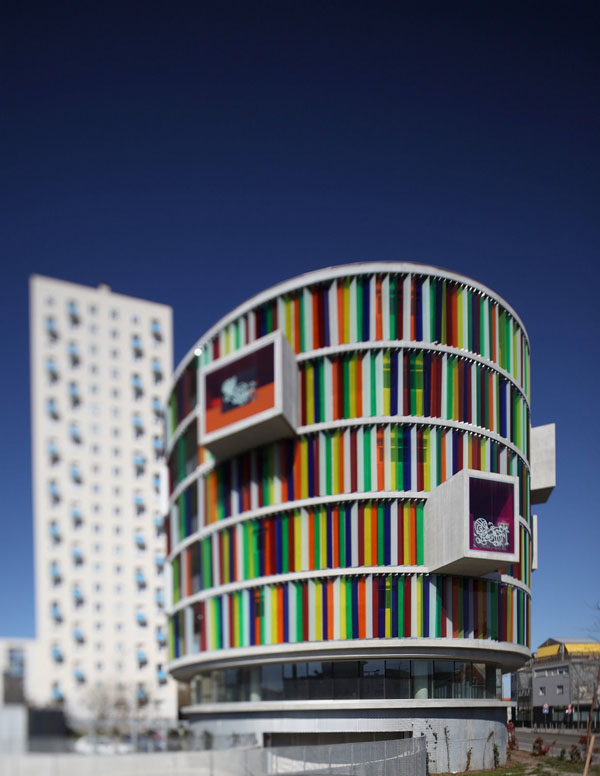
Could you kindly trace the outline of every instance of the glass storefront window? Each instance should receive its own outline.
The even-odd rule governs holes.
[[[412,661],[412,697],[416,699],[424,699],[432,697],[432,667],[433,661],[429,660],[416,660]]]
[[[215,703],[311,700],[405,699],[500,698],[501,674],[498,665],[463,661],[416,659],[375,660],[312,661],[293,663],[280,663],[239,668],[217,669],[197,674],[191,684],[193,703]]]
[[[453,698],[454,661],[434,661],[434,698]]]
[[[471,685],[471,698],[484,698],[486,690],[486,665],[483,663],[473,663],[471,667],[472,668]]]
[[[360,669],[360,697],[366,699],[370,698],[375,699],[385,698],[385,661],[381,660],[368,660],[358,664]]]
[[[331,699],[333,697],[333,689],[332,662],[312,662],[308,663],[308,675],[309,695],[310,699],[323,700]]]
[[[470,663],[464,662],[454,662],[454,698],[470,698],[471,682],[471,667]]]
[[[261,667],[261,675],[262,700],[283,700],[282,664],[268,664]]]
[[[385,669],[386,673],[385,680],[385,698],[397,698],[401,699],[410,697],[410,660],[387,660]]]
[[[333,697],[336,699],[357,699],[359,696],[359,680],[359,664],[355,661],[340,661],[333,664]]]

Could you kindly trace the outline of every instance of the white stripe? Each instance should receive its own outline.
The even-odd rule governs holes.
[[[333,587],[333,599],[334,603],[333,622],[333,635],[335,640],[340,639],[340,577],[334,578]]]
[[[357,309],[356,294],[357,282],[356,277],[353,277],[349,285],[349,292],[350,330],[349,334],[350,338],[350,342],[357,342],[358,339],[357,334]]]
[[[331,284],[328,290],[329,316],[329,337],[331,345],[334,346],[339,344],[338,337],[338,321],[337,288],[337,280],[334,280]]]
[[[389,288],[390,283],[389,274],[386,274],[383,279],[382,284],[382,330],[383,339],[390,340],[390,318],[389,309],[390,305]]]
[[[429,601],[429,638],[435,637],[436,632],[437,610],[437,586],[432,581],[430,577],[425,577],[425,584],[428,589]],[[440,577],[438,577],[438,585],[439,583]]]
[[[221,558],[220,556],[218,538],[219,534],[216,533],[212,535],[211,547],[213,566],[213,585],[217,584],[221,584]]]
[[[253,450],[250,453],[250,494],[251,508],[254,509],[258,508],[258,502],[259,504],[258,495],[257,468],[256,453],[257,451]]]
[[[358,430],[356,435],[357,437],[357,490],[360,492],[365,490],[364,483],[364,438],[363,427],[361,426]]]
[[[349,494],[352,490],[351,485],[351,468],[350,464],[351,458],[351,432],[350,428],[346,428],[343,432],[344,471],[344,492]]]
[[[416,638],[417,634],[417,582],[416,575],[412,573],[411,578],[411,636]]]
[[[397,362],[398,368],[398,379],[397,381],[398,385],[397,404],[398,410],[397,414],[400,416],[404,414],[403,386],[405,349],[403,349],[398,352]]]
[[[288,629],[289,641],[294,643],[298,641],[296,629],[297,604],[296,599],[296,588],[295,583],[291,582],[286,585],[286,593],[288,596]]]
[[[438,485],[437,476],[438,465],[437,460],[437,441],[439,430],[439,428],[435,426],[431,426],[429,429],[429,450],[430,472],[430,487],[432,489]]]
[[[309,568],[308,557],[309,559],[308,536],[309,530],[308,526],[309,518],[307,509],[302,508],[300,511],[300,517],[302,530],[301,533],[301,554],[302,570],[308,570]]]
[[[448,356],[444,353],[442,356],[442,364],[441,387],[441,419],[448,419],[447,393],[448,379]]]
[[[318,474],[319,480],[319,494],[324,496],[327,492],[326,473],[326,453],[325,434],[318,434],[319,458],[319,470]]]
[[[369,336],[371,341],[375,340],[376,328],[376,275],[372,274],[370,278],[369,289]]]
[[[306,349],[309,350],[313,349],[313,326],[312,303],[312,294],[306,286],[303,290],[304,316],[304,323],[305,345]]]
[[[264,620],[265,644],[272,644],[272,622],[271,599],[272,592],[271,587],[268,585],[263,588],[263,600]]]
[[[403,340],[411,340],[410,331],[410,321],[411,299],[411,275],[410,273],[405,276],[403,287]]]
[[[189,606],[185,608],[184,621],[184,642],[186,646],[186,650],[187,654],[192,654],[196,651],[193,645],[193,608]]]

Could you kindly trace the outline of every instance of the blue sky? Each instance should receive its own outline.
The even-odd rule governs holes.
[[[599,105],[598,5],[591,3],[396,3],[312,2],[40,3],[6,2],[0,12],[2,92],[2,274],[0,314],[3,348],[1,468],[3,492],[0,580],[0,635],[34,635],[28,384],[27,277],[35,272],[92,285],[106,281],[116,291],[168,303],[175,309],[175,360],[221,315],[262,288],[306,270],[357,260],[413,260],[462,272],[490,286],[517,308],[532,342],[533,424],[558,423],[558,488],[547,505],[540,507],[540,568],[534,575],[533,645],[551,636],[585,635],[600,597],[599,569],[598,453]]]

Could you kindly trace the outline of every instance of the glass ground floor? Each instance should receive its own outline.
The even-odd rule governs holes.
[[[191,704],[250,702],[270,701],[392,699],[501,699],[501,670],[497,664],[462,660],[400,659],[354,660],[286,662],[230,668],[220,668],[198,672],[191,681]]]

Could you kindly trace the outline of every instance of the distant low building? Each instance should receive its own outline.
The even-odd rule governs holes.
[[[512,676],[512,698],[516,703],[516,722],[525,725],[563,725],[571,727],[587,727],[600,658],[600,644],[590,639],[575,638],[571,639],[547,639],[538,649],[533,658]],[[593,723],[595,730],[600,725],[600,709],[596,705]]]

